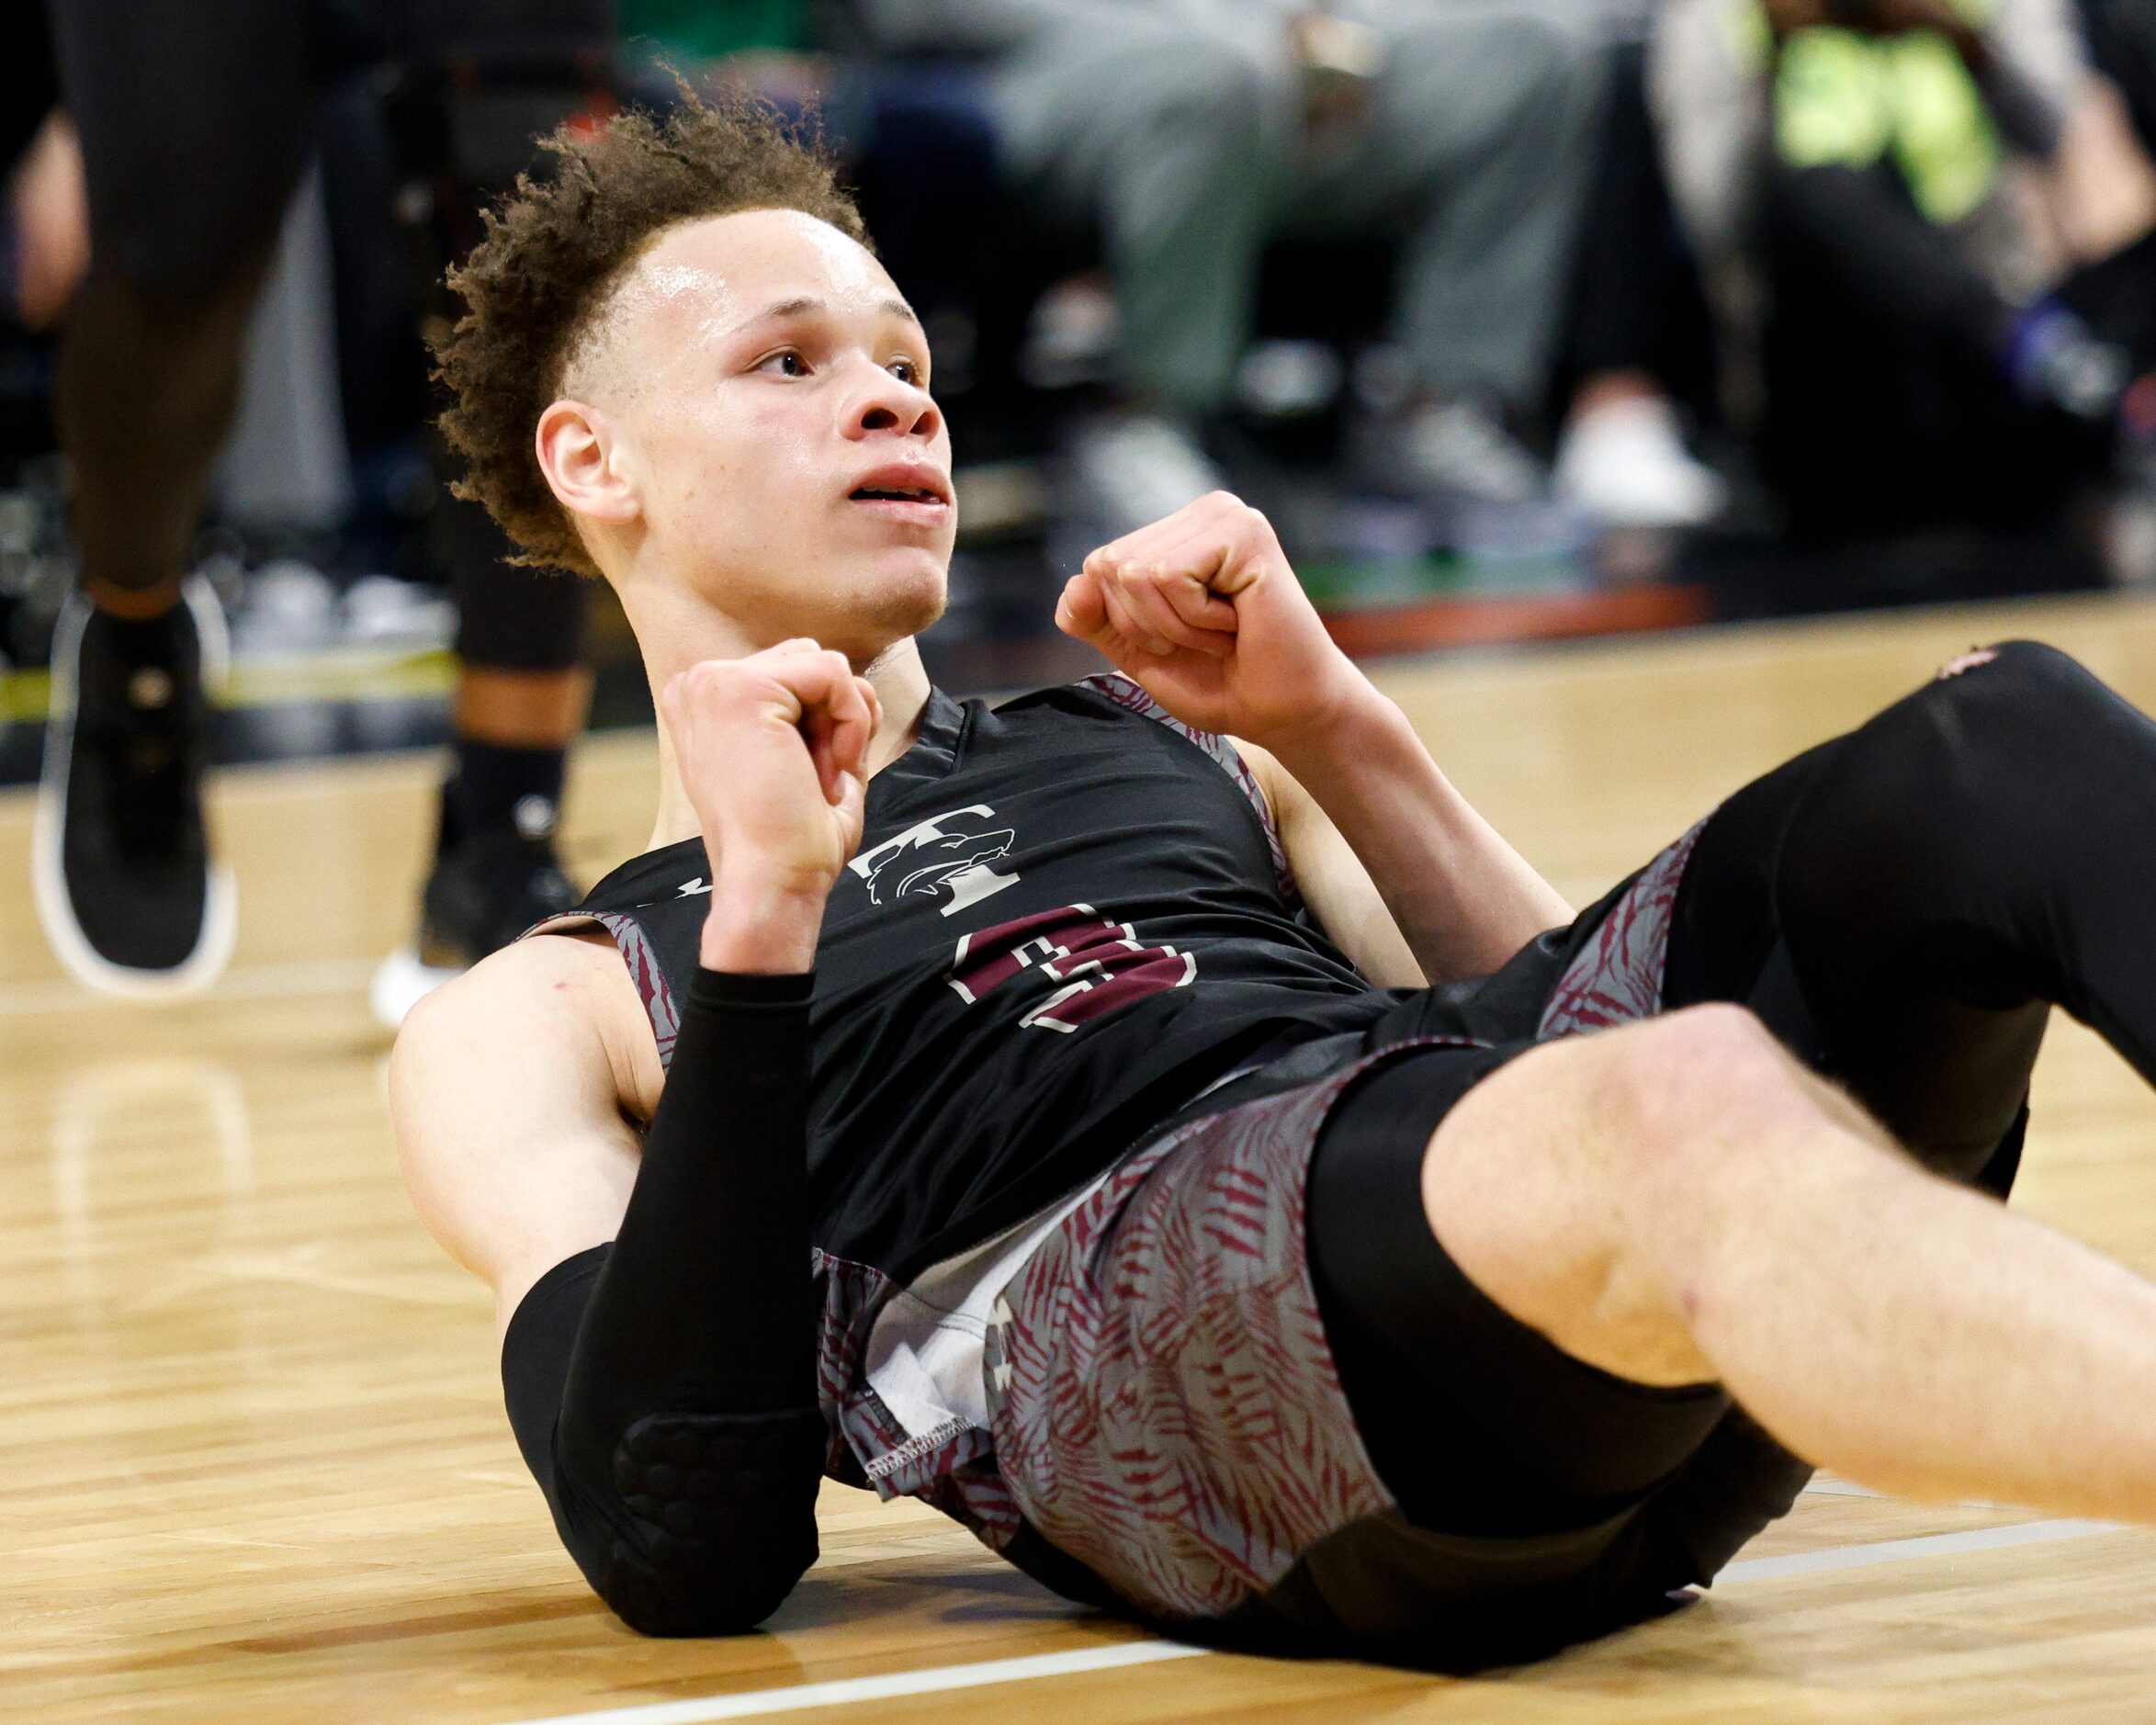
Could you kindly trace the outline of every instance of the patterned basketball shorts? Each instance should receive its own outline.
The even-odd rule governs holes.
[[[1474,1043],[1432,1037],[1386,1049],[1294,1088],[1241,1102],[1172,1130],[1121,1165],[1036,1250],[1004,1291],[987,1344],[995,1467],[1030,1526],[1150,1617],[1200,1622],[1224,1617],[1280,1582],[1313,1545],[1349,1524],[1394,1506],[1358,1435],[1324,1331],[1305,1246],[1305,1191],[1312,1156],[1329,1109],[1359,1074],[1408,1048],[1461,1052],[1461,1071],[1486,1072],[1490,1056]],[[1552,995],[1569,1021],[1541,1025],[1544,1037],[1642,1017],[1657,1004],[1670,903],[1691,842],[1689,834],[1617,897]]]

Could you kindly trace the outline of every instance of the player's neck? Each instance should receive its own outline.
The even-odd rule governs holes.
[[[869,746],[866,764],[870,779],[909,749],[917,738],[931,687],[914,639],[901,637],[861,671],[875,688],[884,719]],[[659,721],[660,778],[658,811],[649,850],[698,836],[699,820],[683,785],[664,719]],[[677,640],[667,653],[647,652],[645,664],[655,694],[678,671],[705,658],[745,656],[754,646],[726,652],[715,648],[681,655]]]

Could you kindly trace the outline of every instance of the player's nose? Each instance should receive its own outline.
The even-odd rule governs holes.
[[[927,440],[932,439],[943,425],[940,409],[925,388],[897,377],[883,366],[864,366],[864,383],[851,399],[847,419],[847,434],[857,437],[877,433],[895,431]]]

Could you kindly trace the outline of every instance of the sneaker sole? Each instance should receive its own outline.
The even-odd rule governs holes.
[[[74,667],[88,606],[76,593],[62,607],[53,643],[51,696],[31,847],[33,901],[47,941],[69,975],[86,987],[124,998],[166,1000],[199,993],[213,984],[225,969],[237,941],[237,880],[228,866],[212,861],[209,870],[202,926],[193,951],[177,966],[145,970],[115,964],[97,952],[79,925],[67,887],[62,858],[65,804],[75,705]],[[222,612],[206,580],[190,574],[181,587],[198,630],[204,694],[220,691],[229,673],[230,651]]]
[[[403,948],[389,955],[378,965],[370,983],[368,998],[373,1016],[384,1028],[399,1031],[411,1009],[428,994],[463,973],[459,968],[427,965],[413,948]]]

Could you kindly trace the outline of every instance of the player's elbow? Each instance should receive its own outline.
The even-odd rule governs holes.
[[[608,1494],[626,1515],[608,1516],[604,1533],[581,1550],[572,1538],[571,1550],[598,1594],[627,1626],[646,1635],[676,1637],[731,1634],[751,1629],[776,1610],[818,1557],[816,1505],[827,1435],[819,1412],[807,1408],[758,1415],[677,1414],[637,1420],[612,1452]],[[600,1530],[593,1522],[572,1516],[592,1533]]]
[[[813,1516],[799,1526],[788,1550],[766,1546],[719,1550],[676,1541],[672,1550],[651,1551],[616,1541],[604,1564],[591,1577],[596,1593],[626,1627],[646,1636],[674,1638],[724,1636],[753,1630],[778,1609],[818,1555]]]

